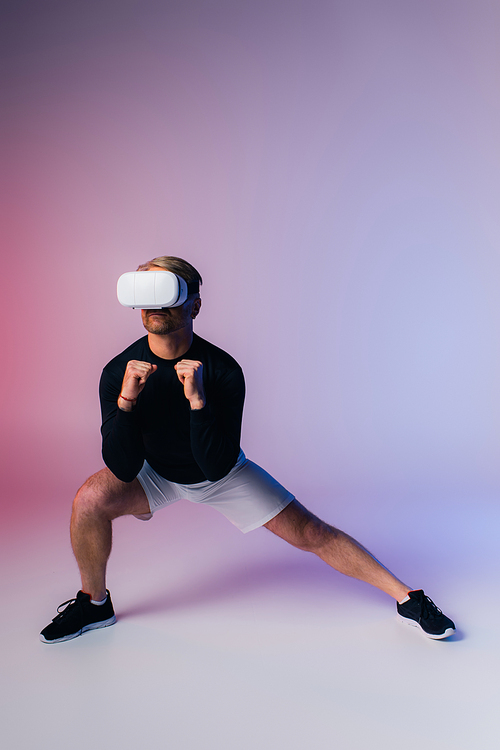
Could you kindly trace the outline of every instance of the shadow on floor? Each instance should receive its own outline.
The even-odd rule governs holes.
[[[298,599],[305,596],[310,597],[311,593],[324,597],[326,602],[336,595],[343,599],[355,596],[361,596],[379,601],[387,597],[383,593],[372,587],[349,578],[338,573],[319,561],[308,560],[293,562],[268,562],[250,565],[241,565],[235,569],[209,577],[201,574],[200,579],[177,590],[164,591],[159,586],[157,596],[144,598],[132,606],[119,611],[120,618],[189,608],[244,597],[250,594],[261,593],[275,589],[284,590],[289,594],[295,590]],[[363,590],[357,591],[361,585]]]

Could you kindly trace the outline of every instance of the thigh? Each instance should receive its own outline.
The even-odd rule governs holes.
[[[201,486],[191,488],[187,498],[193,502],[198,502],[209,505],[221,513],[244,533],[262,526],[277,514],[294,499],[292,494],[263,469],[243,456],[243,463],[237,463],[227,476],[217,482],[208,482]]]
[[[150,513],[150,509],[147,497],[140,483],[137,478],[130,482],[124,482],[120,480],[106,467],[90,477],[79,491],[77,498],[83,494],[87,500],[103,509],[110,518],[114,518],[125,515],[146,515]]]
[[[318,543],[329,533],[330,527],[301,504],[295,499],[264,526],[275,534],[293,545],[298,546],[311,542]]]

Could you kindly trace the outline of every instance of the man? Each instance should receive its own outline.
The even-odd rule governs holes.
[[[317,518],[266,472],[246,458],[239,446],[245,384],[240,366],[228,354],[193,333],[193,322],[202,307],[199,291],[193,291],[180,306],[141,310],[142,320],[148,334],[112,360],[103,370],[100,386],[102,418],[103,456],[106,466],[87,480],[74,500],[71,522],[71,542],[81,575],[82,587],[75,598],[59,606],[58,614],[39,636],[44,643],[57,643],[77,637],[88,630],[109,626],[116,621],[110,595],[105,582],[106,565],[111,549],[111,523],[117,517],[129,514],[148,521],[158,509],[183,498],[213,506],[245,533],[262,525],[299,549],[313,552],[334,569],[375,586],[395,598],[400,619],[421,629],[426,636],[439,640],[453,634],[455,626],[421,590],[410,590],[354,539]],[[198,289],[202,278],[193,266],[179,258],[161,256],[139,267],[138,272],[168,271]]]

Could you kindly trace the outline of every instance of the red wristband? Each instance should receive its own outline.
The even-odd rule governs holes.
[[[130,399],[126,397],[123,397],[122,393],[121,395],[120,393],[119,398],[123,398],[122,399],[130,402],[134,402],[138,400],[136,399]]]

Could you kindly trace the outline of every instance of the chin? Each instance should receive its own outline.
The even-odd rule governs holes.
[[[144,326],[148,332],[153,334],[160,335],[167,335],[180,329],[175,326],[170,325],[163,323],[158,323],[157,325],[148,323],[149,324]]]

